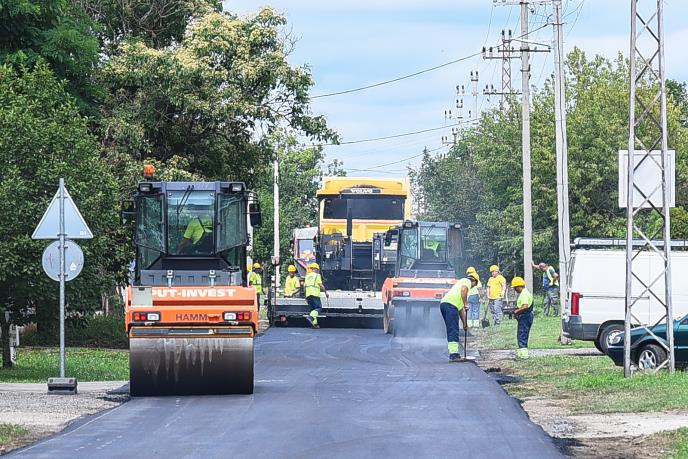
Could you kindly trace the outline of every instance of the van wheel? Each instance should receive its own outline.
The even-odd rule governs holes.
[[[624,331],[624,324],[613,323],[608,325],[601,330],[599,337],[599,348],[602,352],[606,354],[610,343],[610,340],[616,336]]]
[[[640,349],[638,353],[638,360],[637,358],[638,367],[641,371],[654,370],[665,361],[667,357],[666,352],[661,346],[654,344],[648,344]]]
[[[601,352],[601,353],[605,353],[601,346],[601,345],[599,340],[595,340],[594,343],[595,348]]]

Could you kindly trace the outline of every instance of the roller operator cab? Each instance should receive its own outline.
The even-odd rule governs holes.
[[[139,183],[131,212],[135,218],[136,257],[133,282],[129,288],[126,306],[126,328],[130,344],[130,391],[133,396],[153,395],[253,393],[253,340],[258,330],[257,298],[254,288],[247,286],[246,251],[249,240],[249,226],[260,224],[260,211],[257,205],[250,203],[252,196],[241,182],[161,182],[148,181]]]
[[[394,275],[386,280],[382,289],[384,308],[383,324],[385,332],[402,337],[443,337],[445,332],[442,318],[439,311],[439,301],[463,273],[465,268],[462,227],[459,223],[412,221],[407,221],[386,233],[386,239],[398,239],[396,261]]]

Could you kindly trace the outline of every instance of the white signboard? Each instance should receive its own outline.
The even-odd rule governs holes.
[[[643,208],[651,208],[650,203],[659,208],[663,206],[662,176],[660,167],[661,161],[661,151],[653,150],[648,158],[643,150],[636,150],[634,156],[634,163],[636,167],[634,178],[634,183],[642,192],[634,188],[633,203],[634,208],[639,207],[645,199],[642,194],[649,197],[651,201],[644,204]],[[618,179],[618,202],[620,208],[626,208],[627,200],[628,150],[620,150],[618,157],[619,174]],[[668,167],[669,207],[675,207],[675,150],[668,150]]]

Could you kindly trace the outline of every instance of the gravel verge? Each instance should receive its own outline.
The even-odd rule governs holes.
[[[46,384],[0,384],[0,423],[21,425],[29,429],[29,434],[23,438],[21,443],[0,444],[0,454],[36,441],[61,430],[78,418],[116,407],[129,399],[128,390],[123,381],[113,382],[80,383],[78,395],[48,395]]]

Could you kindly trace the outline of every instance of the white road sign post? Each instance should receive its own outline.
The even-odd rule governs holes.
[[[57,245],[57,271],[56,276],[60,286],[59,302],[60,330],[60,378],[48,378],[48,392],[76,394],[76,378],[65,378],[65,282],[74,278],[78,275],[83,265],[83,254],[78,246],[67,239],[92,239],[93,235],[64,185],[64,179],[60,177],[58,190],[53,198],[33,234],[31,239],[55,239],[59,241],[47,247],[43,255],[43,267],[47,274],[53,279],[55,264],[55,245]],[[69,266],[71,271],[67,271],[67,258],[70,258]],[[65,253],[69,247],[69,254]]]

